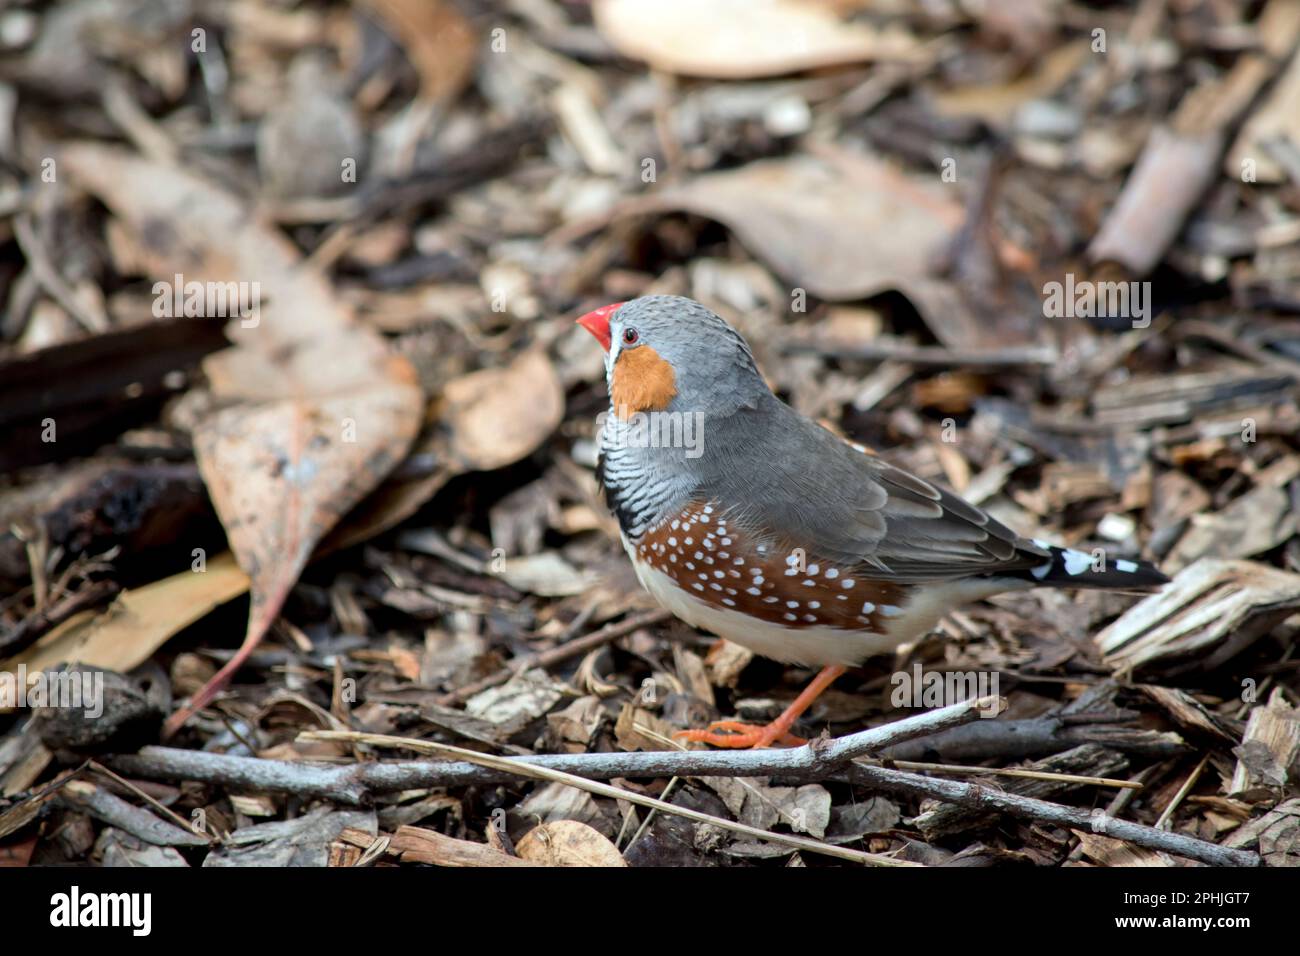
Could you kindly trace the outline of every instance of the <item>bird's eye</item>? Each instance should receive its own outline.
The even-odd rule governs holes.
[[[621,337],[623,345],[628,346],[635,345],[639,340],[639,334],[637,330],[629,327],[624,330]]]

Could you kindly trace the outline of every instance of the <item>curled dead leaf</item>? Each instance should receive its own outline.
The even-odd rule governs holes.
[[[830,301],[860,299],[894,289],[908,296],[943,342],[956,337],[965,345],[973,334],[958,295],[941,293],[948,287],[930,276],[934,262],[963,220],[963,211],[952,195],[930,181],[906,175],[885,162],[845,151],[825,150],[823,156],[760,161],[736,169],[705,175],[622,206],[620,213],[634,215],[682,210],[713,219],[730,228],[741,242],[793,286]]]
[[[519,857],[525,860],[551,866],[580,867],[623,867],[628,866],[619,851],[610,840],[588,825],[574,820],[556,820],[536,827],[521,838],[516,847]]]
[[[512,464],[532,453],[560,424],[564,411],[563,389],[551,361],[541,349],[527,351],[505,368],[480,370],[455,379],[444,387],[442,415],[451,435],[451,453],[454,460],[466,470],[491,470]]]
[[[868,25],[841,20],[829,5],[808,0],[655,0],[595,0],[593,14],[598,31],[621,53],[664,71],[709,78],[748,78],[772,76],[818,67],[881,60],[913,60],[923,55],[915,39],[900,31],[884,32]]]

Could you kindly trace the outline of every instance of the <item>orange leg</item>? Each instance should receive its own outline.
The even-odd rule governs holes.
[[[768,747],[777,742],[794,745],[803,744],[804,740],[788,733],[794,723],[829,686],[847,670],[843,666],[833,665],[824,668],[778,718],[765,726],[756,726],[734,721],[715,721],[708,728],[680,731],[674,734],[675,739],[706,743],[719,747],[735,749]]]

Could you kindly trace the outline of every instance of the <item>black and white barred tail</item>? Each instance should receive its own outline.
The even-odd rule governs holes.
[[[1017,572],[1013,576],[1028,581],[1037,586],[1134,590],[1152,589],[1169,582],[1169,578],[1150,561],[1114,559],[1103,550],[1088,552],[1048,545],[1040,541],[1034,541],[1038,546],[1047,548],[1051,555],[1050,560],[1035,568]]]

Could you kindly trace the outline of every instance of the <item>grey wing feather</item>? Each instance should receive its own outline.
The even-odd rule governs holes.
[[[875,472],[874,480],[886,490],[886,500],[881,510],[889,530],[861,560],[899,580],[933,580],[1016,571],[1037,567],[1050,560],[1050,552],[1020,537],[986,513],[953,494],[882,461],[865,456]]]
[[[1050,561],[1050,552],[1020,537],[986,513],[954,495],[860,450],[782,405],[779,409],[765,409],[786,447],[777,450],[758,440],[747,447],[724,448],[716,461],[726,463],[701,490],[725,501],[748,503],[730,510],[730,520],[775,540],[778,547],[801,546],[824,559],[847,565],[865,564],[876,577],[903,582],[934,581],[1031,569]]]

